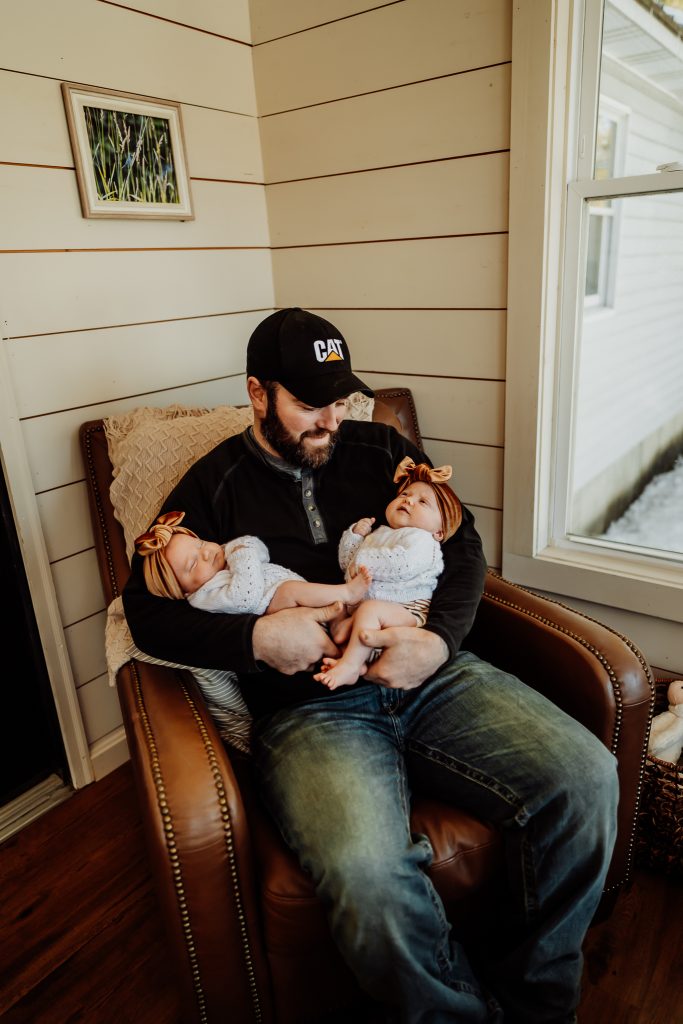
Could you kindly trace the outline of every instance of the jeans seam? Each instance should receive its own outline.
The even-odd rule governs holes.
[[[521,826],[526,825],[529,817],[528,813],[513,792],[496,780],[447,754],[437,748],[431,747],[419,740],[411,740],[408,746],[410,751],[426,758],[445,767],[456,774],[473,782],[499,797],[515,811],[514,821]]]

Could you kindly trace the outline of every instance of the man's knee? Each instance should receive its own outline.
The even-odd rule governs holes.
[[[581,736],[575,743],[571,760],[561,759],[556,766],[555,786],[558,797],[566,805],[569,818],[574,820],[577,827],[594,821],[609,832],[611,824],[615,818],[619,792],[616,758],[600,740],[587,730],[583,730]]]

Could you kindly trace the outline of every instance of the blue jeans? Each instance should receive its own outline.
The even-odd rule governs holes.
[[[500,1021],[528,1024],[572,1022],[579,999],[584,935],[598,903],[615,838],[617,791],[616,759],[593,735],[534,690],[469,653],[462,652],[424,686],[406,692],[372,685],[357,686],[278,712],[257,726],[254,751],[265,798],[287,842],[298,854],[328,912],[333,937],[363,990],[404,1024]],[[485,989],[474,974],[464,949],[452,940],[444,908],[425,870],[433,857],[428,839],[409,832],[410,786],[497,824],[504,834],[508,878],[506,893],[492,923]]]

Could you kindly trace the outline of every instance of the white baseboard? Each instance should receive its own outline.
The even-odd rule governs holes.
[[[0,809],[0,842],[4,842],[8,838],[72,795],[74,789],[65,785],[60,778],[53,774]]]
[[[129,760],[129,754],[124,727],[120,726],[90,746],[90,756],[95,780],[99,780]]]

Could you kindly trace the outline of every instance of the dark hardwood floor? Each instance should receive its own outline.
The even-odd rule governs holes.
[[[182,1024],[144,850],[130,767],[126,764],[103,780],[82,790],[0,846],[0,1023],[11,1024]],[[586,946],[586,968],[579,1024],[683,1024],[683,881],[638,869],[631,890],[623,896],[610,920],[590,931]]]

